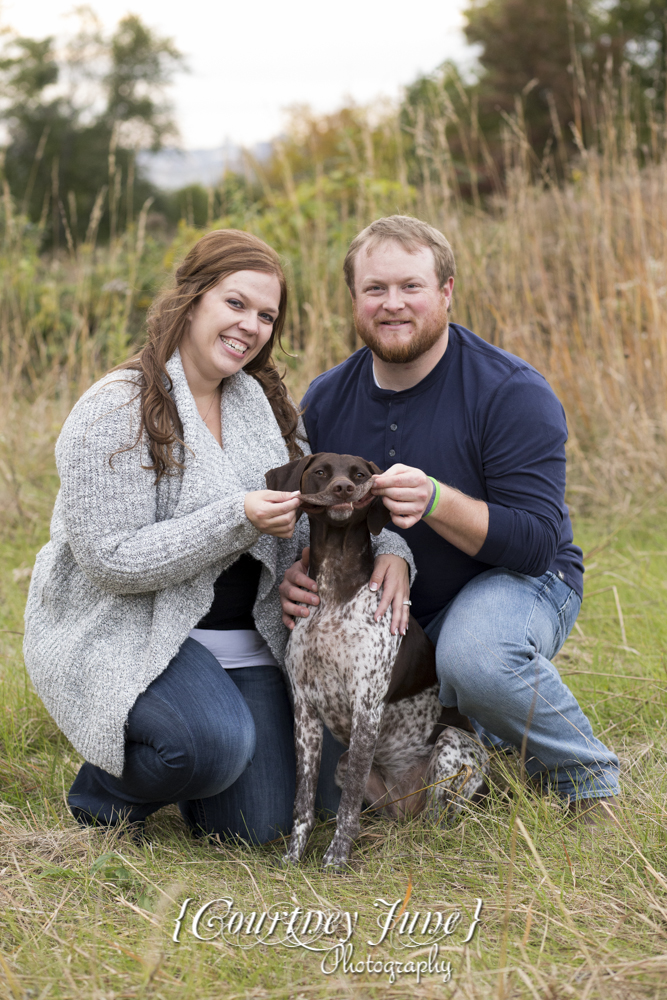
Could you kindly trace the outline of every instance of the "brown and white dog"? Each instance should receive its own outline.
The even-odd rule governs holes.
[[[391,515],[380,499],[371,495],[372,477],[382,472],[376,465],[356,456],[317,453],[266,473],[268,489],[301,492],[302,509],[310,518],[310,574],[317,582],[320,602],[306,618],[298,618],[288,644],[285,663],[294,694],[296,764],[297,768],[293,831],[285,861],[295,863],[301,859],[315,821],[315,795],[319,770],[324,722],[337,740],[349,747],[340,760],[334,780],[343,789],[334,837],[324,857],[324,866],[340,867],[345,864],[358,831],[363,800],[392,817],[410,816],[426,810],[434,817],[457,814],[466,800],[475,801],[485,793],[489,759],[466,718],[439,703],[434,647],[412,617],[405,637],[390,634],[390,611],[378,623],[374,619],[380,595],[368,589],[374,561],[369,534],[378,535]]]

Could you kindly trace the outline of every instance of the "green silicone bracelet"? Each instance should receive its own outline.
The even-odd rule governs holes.
[[[431,516],[437,507],[439,502],[441,492],[440,483],[432,477],[428,476],[427,478],[434,484],[434,493],[427,511],[421,516],[424,518]]]

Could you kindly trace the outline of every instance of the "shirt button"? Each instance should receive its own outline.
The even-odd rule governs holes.
[[[391,431],[396,431],[398,427],[399,426],[395,423],[392,423],[390,426]]]
[[[390,457],[394,457],[396,453],[394,448],[390,449],[388,454],[389,454]]]

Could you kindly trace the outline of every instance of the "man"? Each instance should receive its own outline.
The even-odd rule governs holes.
[[[566,421],[562,407],[543,377],[527,363],[483,341],[465,328],[448,322],[456,264],[445,236],[419,220],[395,215],[372,223],[352,241],[343,268],[352,297],[357,331],[367,346],[313,381],[303,401],[304,418],[312,450],[358,454],[386,469],[373,487],[391,513],[392,525],[410,544],[419,571],[412,592],[412,612],[435,644],[441,702],[469,716],[486,745],[522,749],[527,774],[545,790],[553,790],[589,822],[611,815],[595,799],[615,806],[618,789],[618,759],[599,740],[551,661],[574,625],[583,593],[582,552],[573,543],[571,522],[564,502]],[[317,605],[316,585],[306,577],[307,554],[287,572],[281,590],[285,622],[310,612],[301,604]]]

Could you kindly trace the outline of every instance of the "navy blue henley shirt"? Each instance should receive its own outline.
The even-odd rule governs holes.
[[[411,594],[413,615],[425,626],[473,577],[492,567],[502,567],[536,577],[553,570],[582,597],[583,569],[582,551],[574,545],[570,517],[564,501],[567,427],[563,407],[542,375],[524,361],[484,341],[462,326],[450,324],[447,350],[433,370],[414,387],[396,392],[379,388],[373,379],[372,354],[366,346],[312,382],[303,400],[305,426],[313,453],[322,451],[358,455],[386,470],[397,462],[417,468],[469,496],[487,502],[489,509],[488,536],[474,559],[452,545],[422,521],[407,530],[387,525],[407,539],[419,571]]]

